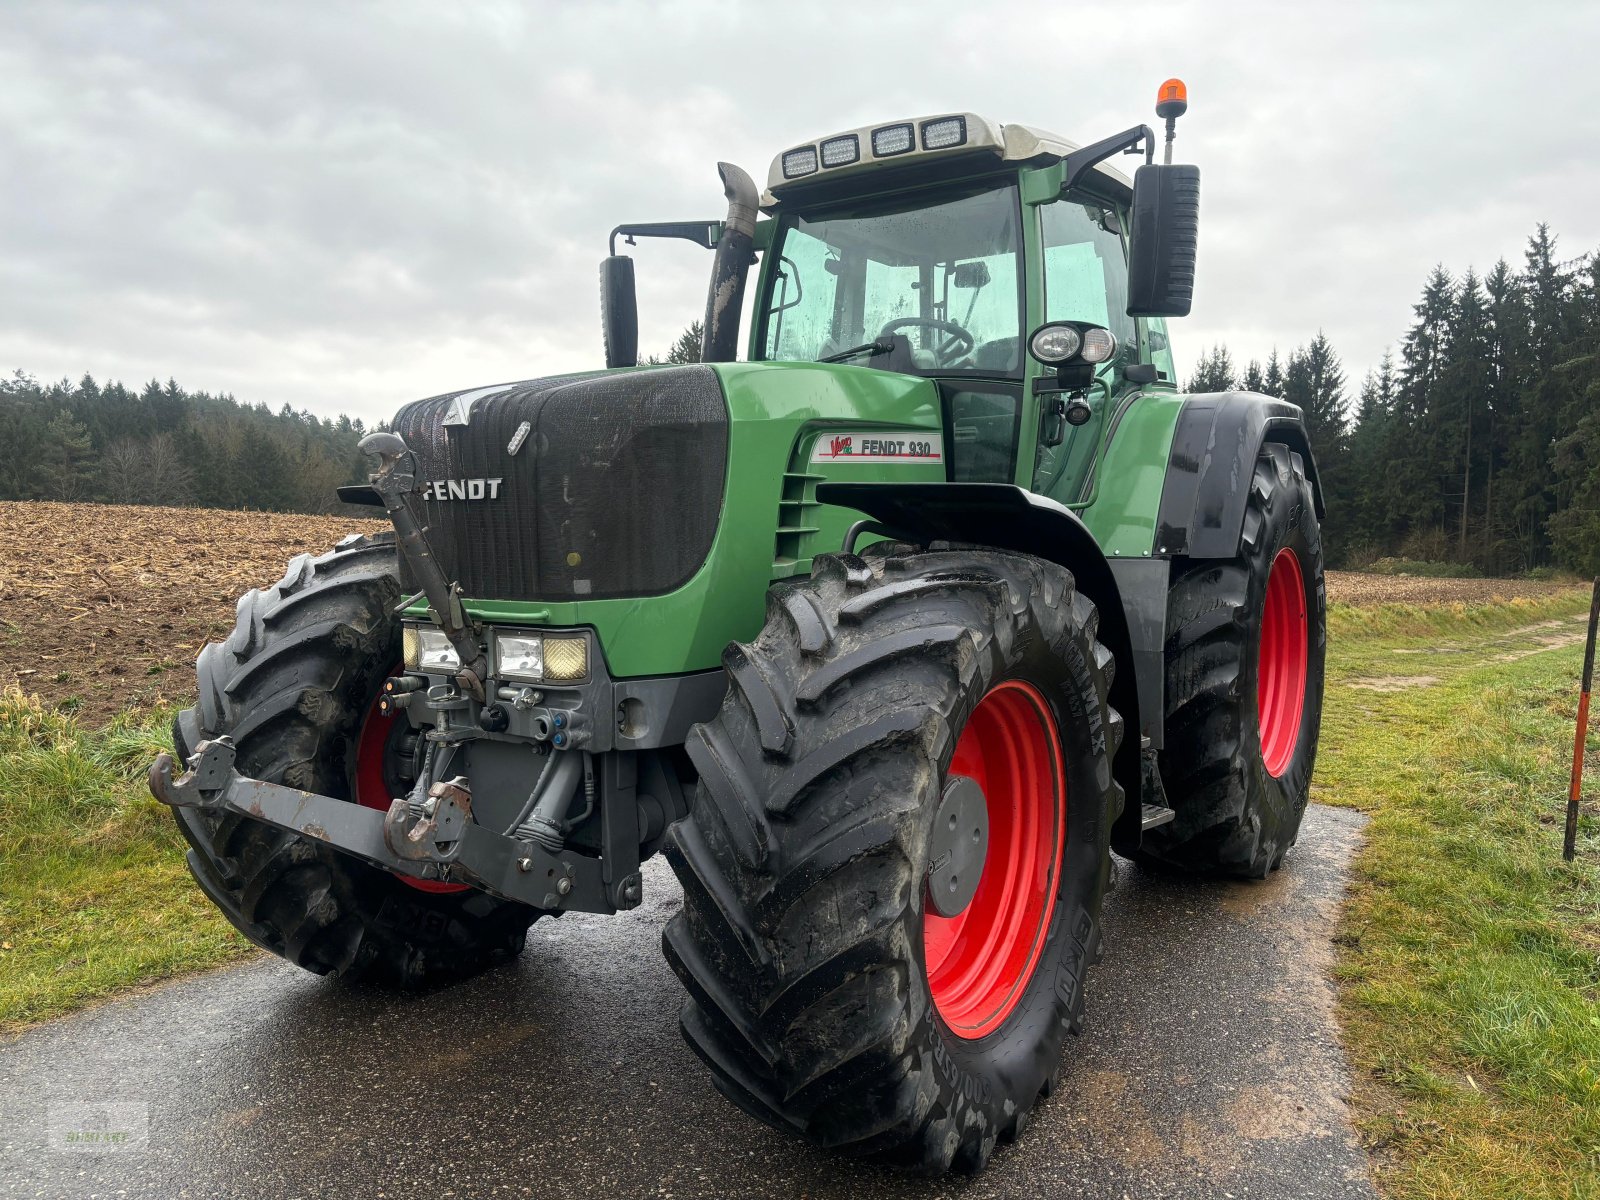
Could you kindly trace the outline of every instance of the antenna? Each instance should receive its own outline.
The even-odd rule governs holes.
[[[1176,119],[1185,113],[1187,108],[1187,93],[1185,84],[1180,79],[1172,78],[1165,81],[1158,90],[1156,109],[1157,116],[1165,120],[1166,127],[1164,165],[1171,165]]]

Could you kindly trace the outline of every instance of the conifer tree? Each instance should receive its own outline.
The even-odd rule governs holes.
[[[1516,429],[1519,395],[1526,382],[1529,357],[1526,300],[1519,280],[1502,258],[1485,277],[1484,285],[1489,326],[1490,396],[1487,426],[1488,449],[1485,465],[1483,536],[1477,558],[1491,572],[1499,569],[1500,545],[1503,534],[1511,525],[1502,512],[1503,498],[1496,495],[1496,476],[1507,463],[1509,434]]]
[[[1237,386],[1237,381],[1233,361],[1226,345],[1216,344],[1209,353],[1202,353],[1186,389],[1189,393],[1201,393],[1224,392],[1232,390]]]
[[[1346,380],[1340,359],[1321,330],[1304,349],[1298,349],[1291,357],[1288,375],[1298,381],[1285,385],[1297,393],[1294,397],[1285,396],[1302,407],[1309,436],[1319,458],[1334,459],[1342,455],[1348,428],[1348,417],[1344,392]]]
[[[1261,390],[1269,396],[1278,397],[1282,396],[1285,381],[1277,350],[1275,346],[1270,353],[1262,379],[1263,386]]]
[[[1441,430],[1441,447],[1448,463],[1459,464],[1459,494],[1447,485],[1446,496],[1456,501],[1456,553],[1458,561],[1467,561],[1469,554],[1469,525],[1473,512],[1474,480],[1481,482],[1487,472],[1474,466],[1474,431],[1482,422],[1491,401],[1491,340],[1487,305],[1475,271],[1469,268],[1456,292],[1447,335],[1448,355],[1441,372],[1436,403]],[[1477,458],[1485,456],[1481,433],[1477,441]]]

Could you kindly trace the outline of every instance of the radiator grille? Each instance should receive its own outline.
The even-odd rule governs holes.
[[[511,600],[570,600],[646,596],[672,591],[690,579],[708,554],[720,517],[727,457],[728,415],[717,375],[702,365],[587,377],[559,377],[431,398],[408,405],[399,412],[393,426],[417,455],[420,502],[431,544],[448,577],[459,582],[468,598]],[[508,449],[525,421],[529,427],[514,455]],[[446,423],[467,408],[467,424]],[[498,485],[468,482],[499,479]]]

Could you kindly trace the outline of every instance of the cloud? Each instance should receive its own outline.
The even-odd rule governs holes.
[[[965,108],[1090,139],[1148,118],[1155,84],[1170,73],[1186,77],[1194,107],[1180,125],[1180,154],[1203,166],[1202,266],[1194,316],[1174,330],[1182,359],[1225,339],[1241,361],[1326,331],[1355,375],[1401,335],[1427,269],[1516,260],[1535,221],[1550,221],[1568,255],[1600,246],[1600,164],[1583,151],[1600,142],[1600,116],[1583,94],[1600,19],[1589,6],[1459,4],[981,6],[934,1],[917,5],[547,4],[13,5],[1,51],[0,364],[51,376],[167,377],[255,401],[380,418],[409,396],[599,363],[596,268],[608,229],[622,221],[720,216],[717,158],[740,162],[759,180],[776,151],[818,133],[913,113]],[[703,307],[708,256],[693,246],[649,244],[638,251],[644,347],[664,348]]]

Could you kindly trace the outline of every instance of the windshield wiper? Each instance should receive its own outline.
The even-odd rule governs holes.
[[[865,353],[880,354],[890,353],[893,349],[893,344],[882,340],[876,340],[815,360],[820,363],[836,363]]]

